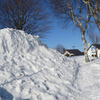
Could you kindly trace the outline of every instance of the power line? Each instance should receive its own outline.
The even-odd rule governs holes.
[[[75,47],[84,46],[82,45],[75,45],[77,46],[72,46],[74,50]]]

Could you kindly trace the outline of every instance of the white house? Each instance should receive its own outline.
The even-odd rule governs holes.
[[[88,54],[89,56],[96,55],[98,56],[96,57],[100,57],[100,44],[93,44],[90,46],[89,47],[87,51],[88,51]]]

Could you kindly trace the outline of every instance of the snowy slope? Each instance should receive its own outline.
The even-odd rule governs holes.
[[[51,49],[47,47],[41,43],[38,36],[35,36],[29,35],[22,31],[6,28],[8,29],[4,29],[0,30],[0,100],[79,100],[78,98],[81,92],[78,88],[74,86],[74,82],[76,82],[77,75],[79,71],[79,65],[76,61],[71,58],[69,58],[65,57],[56,51]]]

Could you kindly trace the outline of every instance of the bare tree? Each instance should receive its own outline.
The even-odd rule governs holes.
[[[35,34],[40,34],[45,32],[46,33],[50,28],[49,23],[50,25],[50,21],[48,20],[49,16],[50,15],[46,12],[46,8],[45,8],[43,0],[0,0],[0,28],[4,28],[7,27],[16,29],[23,30],[30,34],[34,35]]]
[[[89,8],[91,13],[94,18],[96,24],[100,32],[100,0],[83,0],[83,1]]]
[[[100,43],[100,37],[97,33],[91,32],[89,32],[88,35],[88,37],[91,42],[91,43],[96,44]]]
[[[62,18],[61,19],[66,27],[69,23],[70,22],[72,22],[80,29],[81,33],[81,38],[83,42],[84,49],[85,61],[88,62],[89,62],[89,60],[87,52],[87,42],[85,38],[85,34],[88,26],[88,24],[90,20],[91,16],[88,6],[85,5],[82,1],[83,0],[50,0],[50,2],[51,8],[56,17]],[[87,13],[86,11],[87,9]]]
[[[54,48],[57,50],[57,51],[63,54],[65,51],[65,47],[63,45],[59,44]]]

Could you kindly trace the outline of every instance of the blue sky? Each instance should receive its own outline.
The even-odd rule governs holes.
[[[47,45],[49,48],[53,48],[57,46],[59,44],[63,45],[65,48],[66,49],[73,49],[72,45],[73,46],[75,46],[75,49],[79,49],[80,51],[84,51],[83,46],[83,44],[81,38],[81,34],[79,29],[73,25],[69,25],[68,28],[64,29],[65,28],[61,28],[61,25],[57,23],[59,22],[57,20],[52,23],[53,28],[50,32],[48,37],[44,40],[42,40],[42,43],[47,44]]]

